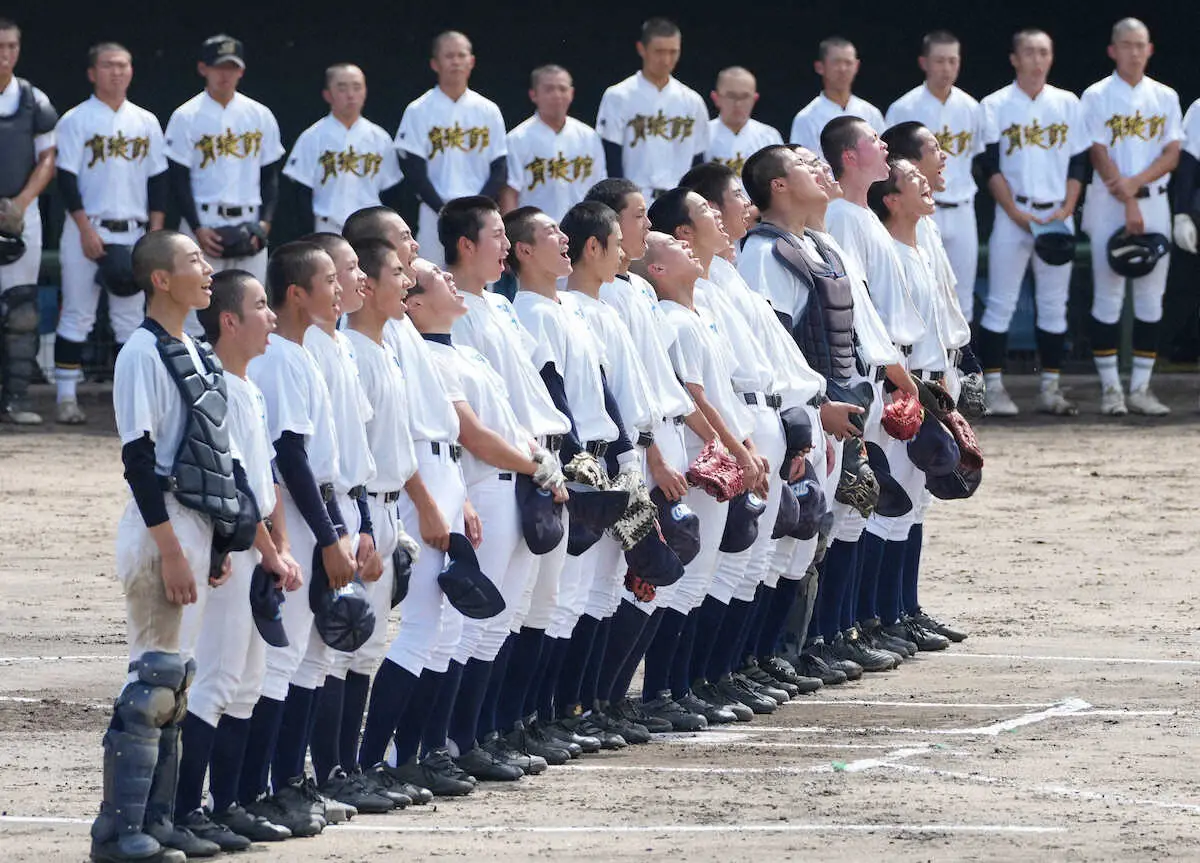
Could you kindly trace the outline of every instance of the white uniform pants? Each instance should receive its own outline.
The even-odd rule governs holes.
[[[987,331],[1007,333],[1016,307],[1027,268],[1032,264],[1037,314],[1036,322],[1037,328],[1049,333],[1061,334],[1067,331],[1066,314],[1072,270],[1071,262],[1056,266],[1048,264],[1034,253],[1034,238],[1032,233],[1021,228],[997,204],[994,227],[989,242],[988,291],[982,325]],[[1034,210],[1030,204],[1016,206],[1023,211],[1039,217],[1050,210]],[[1068,227],[1074,230],[1073,222],[1067,221]]]
[[[59,336],[69,341],[81,343],[86,341],[95,324],[101,288],[96,282],[97,263],[84,256],[79,229],[72,218],[66,218],[60,245],[62,293],[62,306],[57,331]],[[108,313],[115,340],[119,344],[124,344],[144,318],[144,294],[138,293],[129,297],[108,296]],[[140,228],[121,234],[117,234],[97,228],[104,242],[132,246],[144,233]]]
[[[205,254],[206,259],[216,272],[235,269],[247,271],[265,286],[268,255],[267,249],[263,247],[256,255],[234,258],[215,257]],[[201,220],[205,227],[214,228],[241,224],[252,220],[257,221],[257,207],[250,207],[248,213],[239,218],[223,217],[214,212],[201,214]],[[194,338],[204,335],[194,310],[189,312],[185,324],[185,331]],[[194,239],[194,231],[184,218],[180,223],[180,232]]]
[[[899,441],[885,434],[886,442],[882,448],[888,460],[891,474],[902,487],[912,501],[913,509],[901,516],[886,517],[874,512],[867,520],[865,529],[874,535],[887,541],[903,541],[907,539],[910,529],[914,522],[916,510],[925,493],[925,474],[916,467],[908,456],[907,442]]]
[[[543,555],[535,555],[523,540],[519,544],[511,568],[517,575],[510,586],[508,578],[502,590],[508,603],[509,596],[505,591],[511,588],[516,599],[509,623],[510,632],[517,633],[524,627],[545,631],[550,625],[558,599],[560,576],[568,558],[567,551],[569,528],[569,513],[564,505],[562,513],[564,534],[562,540],[556,548]]]
[[[421,257],[440,267],[445,267],[445,254],[439,238],[437,226],[439,214],[426,204],[421,203],[419,209],[417,238],[420,244]]]
[[[1126,278],[1113,272],[1108,263],[1107,244],[1112,235],[1125,225],[1124,205],[1111,196],[1101,182],[1089,185],[1082,221],[1082,228],[1090,236],[1094,286],[1092,316],[1105,325],[1119,322],[1125,295]],[[1162,315],[1162,302],[1168,276],[1169,258],[1167,254],[1148,275],[1132,280],[1134,316],[1139,320],[1151,323],[1160,322]],[[1147,233],[1161,233],[1168,237],[1172,235],[1172,221],[1167,195],[1156,193],[1161,181],[1151,186],[1151,196],[1138,202]]]
[[[383,570],[379,579],[372,583],[364,583],[364,587],[370,599],[376,622],[375,630],[365,644],[352,654],[333,650],[329,675],[344,680],[348,671],[368,675],[376,671],[388,647],[388,619],[391,612],[391,598],[394,575],[392,555],[396,547],[399,527],[397,503],[385,504],[383,495],[367,496],[375,544],[383,565]]]
[[[42,247],[43,228],[38,204],[35,200],[26,210],[24,216],[24,227],[22,235],[26,248],[24,254],[13,263],[0,267],[0,293],[14,286],[38,284]]]
[[[957,281],[956,289],[961,309],[968,322],[973,321],[974,293],[978,264],[978,232],[973,198],[952,207],[940,206],[936,208],[933,217],[941,233],[946,253]]]
[[[471,485],[467,493],[483,524],[483,541],[477,553],[482,571],[497,587],[505,598],[506,608],[500,615],[484,620],[464,618],[461,638],[454,652],[454,660],[464,664],[472,658],[484,661],[494,660],[508,634],[512,615],[509,604],[515,600],[516,585],[524,586],[526,567],[519,569],[514,564],[522,564],[517,552],[523,541],[515,491],[515,474],[506,471],[507,479],[500,479],[498,474]],[[513,583],[506,591],[506,582]]]
[[[816,552],[817,538],[801,540],[785,536],[778,539],[767,563],[767,569],[763,582],[767,587],[774,588],[781,578],[797,580],[803,577]],[[822,481],[822,488],[828,505],[833,502],[833,494],[836,490],[837,478],[840,474],[841,444],[833,440],[835,458],[833,471],[829,473],[826,442],[833,439],[825,434],[821,426],[819,409],[810,406],[806,408],[813,430],[813,447],[806,459],[815,467],[817,477]]]

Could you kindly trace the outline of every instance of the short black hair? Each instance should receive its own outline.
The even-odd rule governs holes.
[[[655,16],[648,19],[641,25],[639,41],[643,46],[648,45],[655,38],[669,38],[681,35],[680,27],[672,21],[664,17]]]
[[[315,232],[299,237],[300,241],[311,243],[320,247],[333,258],[336,251],[344,245],[353,248],[353,246],[343,235],[331,232]]]
[[[628,206],[628,196],[636,192],[640,193],[642,188],[628,178],[606,178],[593,185],[586,194],[584,200],[602,202],[619,214]]]
[[[352,247],[358,257],[359,267],[369,278],[379,279],[389,254],[397,252],[396,246],[386,240],[378,238],[367,238]]]
[[[888,147],[890,159],[908,159],[916,162],[921,159],[921,152],[923,145],[919,132],[926,128],[922,123],[915,121],[907,121],[888,128],[880,137]]]
[[[602,247],[606,247],[619,221],[618,214],[605,204],[595,201],[584,201],[572,207],[566,214],[560,224],[561,230],[567,235],[569,244],[568,253],[572,264],[578,262],[582,257],[587,241],[592,238],[596,238]]]
[[[518,273],[520,268],[516,247],[518,243],[532,244],[534,240],[534,229],[535,217],[544,213],[539,208],[532,206],[524,206],[513,210],[506,214],[503,219],[506,235],[510,243],[510,247],[507,258],[507,263],[514,273]]]
[[[106,41],[95,44],[89,48],[87,57],[89,68],[94,68],[102,54],[109,52],[121,52],[126,54],[127,56],[132,57],[132,53],[123,45],[119,43],[110,41]]]
[[[1012,53],[1017,53],[1021,44],[1025,39],[1034,37],[1039,35],[1044,36],[1051,41],[1053,47],[1053,40],[1049,33],[1041,28],[1030,27],[1021,29],[1015,33],[1012,38]]]
[[[499,213],[499,207],[491,198],[480,195],[461,197],[448,201],[439,212],[437,226],[438,238],[442,246],[446,263],[449,267],[457,264],[459,259],[458,240],[465,237],[473,242],[477,241],[483,226],[484,215],[490,212]]]
[[[311,283],[317,271],[317,267],[322,257],[329,257],[322,247],[314,243],[302,241],[293,241],[278,247],[270,257],[267,270],[267,288],[269,300],[273,309],[278,310],[285,306],[289,286],[296,285],[307,291],[311,289]]]
[[[0,31],[9,30],[15,30],[20,36],[20,27],[14,20],[0,16]]]
[[[861,126],[869,126],[863,118],[852,115],[844,115],[831,120],[823,129],[820,136],[820,145],[825,160],[830,164],[835,179],[840,179],[844,171],[843,155],[845,151],[854,149],[865,135]]]
[[[761,211],[765,211],[771,207],[771,181],[786,176],[788,165],[785,156],[793,150],[788,145],[778,144],[762,148],[753,154],[744,164],[741,179],[748,196],[753,204]]]
[[[885,197],[898,192],[899,170],[899,164],[903,159],[889,158],[888,163],[889,172],[887,179],[879,181],[871,185],[868,190],[868,206],[878,217],[880,221],[886,223],[891,215],[884,200]]]
[[[555,74],[565,74],[571,79],[570,73],[563,67],[557,64],[550,63],[538,67],[533,70],[530,77],[530,88],[536,90],[543,76]]]
[[[175,272],[175,255],[180,241],[189,239],[184,235],[174,231],[164,229],[147,233],[135,243],[131,254],[134,283],[145,294],[147,301],[153,296],[154,288],[152,280],[153,273],[157,271]]]
[[[342,236],[355,247],[364,240],[370,238],[383,238],[386,233],[382,227],[385,219],[388,215],[399,215],[396,211],[384,205],[377,205],[357,210],[348,217],[343,225]]]
[[[724,163],[716,161],[710,161],[692,167],[679,181],[679,186],[691,189],[699,194],[712,204],[720,206],[728,189],[731,181],[736,181],[737,177],[733,169]]]
[[[841,36],[834,35],[825,38],[818,44],[817,60],[823,63],[831,50],[844,48],[856,48],[851,41]]]
[[[209,344],[214,346],[218,343],[221,332],[220,317],[223,312],[233,312],[240,321],[243,317],[242,308],[247,287],[249,283],[256,280],[255,276],[247,271],[239,269],[231,269],[215,273],[212,278],[210,304],[205,308],[197,310],[197,318],[204,331],[204,335]]]
[[[943,29],[938,29],[926,34],[922,39],[921,56],[928,57],[932,49],[936,45],[955,45],[960,44],[960,40],[950,31]]]
[[[648,216],[651,222],[651,230],[673,236],[678,227],[693,224],[687,205],[687,196],[693,190],[683,187],[677,187],[666,192],[658,197],[649,209]]]

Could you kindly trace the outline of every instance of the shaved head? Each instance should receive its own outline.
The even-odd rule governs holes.
[[[719,92],[725,86],[740,84],[753,92],[758,88],[755,76],[746,68],[739,66],[732,66],[721,70],[717,77],[716,88]]]

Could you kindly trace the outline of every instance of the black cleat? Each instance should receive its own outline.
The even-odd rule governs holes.
[[[188,858],[204,858],[219,855],[222,848],[215,842],[198,837],[180,823],[174,823],[164,817],[145,825],[144,832],[158,841],[162,846],[183,852]]]
[[[383,814],[391,811],[395,806],[390,797],[374,793],[361,780],[361,774],[356,776],[347,773],[340,767],[336,767],[327,780],[318,789],[324,797],[352,807],[361,813],[372,814]]]
[[[243,835],[236,833],[223,824],[212,820],[207,812],[203,809],[196,809],[177,820],[177,826],[181,826],[191,832],[196,838],[210,842],[218,846],[221,852],[240,851],[249,848],[252,843],[251,839]]]
[[[750,708],[755,714],[764,715],[773,713],[780,705],[775,700],[754,690],[750,684],[743,677],[740,681],[736,675],[727,674],[714,682],[716,689],[727,698],[738,701]]]
[[[788,681],[781,681],[764,669],[755,657],[747,657],[747,664],[737,672],[754,684],[765,694],[782,704],[799,695],[800,689]],[[782,694],[782,699],[776,694]]]
[[[687,711],[674,700],[669,690],[664,690],[659,693],[657,698],[648,702],[643,702],[642,709],[652,717],[659,718],[670,722],[674,732],[691,732],[702,731],[708,727],[708,722],[703,715]]]
[[[871,620],[860,624],[860,632],[867,640],[871,646],[895,653],[899,653],[905,658],[914,656],[918,649],[916,644],[907,638],[898,637],[891,632],[885,631],[877,617]]]
[[[753,719],[754,713],[752,709],[742,702],[730,698],[707,679],[701,678],[693,683],[692,690],[698,697],[710,704],[730,710],[738,722],[748,722]]]
[[[890,632],[894,632],[896,628],[902,628],[909,640],[915,643],[920,651],[925,652],[939,651],[948,648],[951,642],[948,638],[925,628],[910,617],[905,617],[898,623],[886,629]]]
[[[434,795],[430,789],[410,781],[406,778],[407,774],[402,774],[395,768],[385,762],[377,765],[367,772],[373,773],[375,781],[390,792],[397,792],[410,798],[414,805],[424,805],[433,801]]]
[[[518,721],[504,739],[510,748],[520,753],[539,756],[550,765],[564,765],[573,757],[565,744],[559,744],[551,740],[544,732],[536,720],[532,719],[527,723]]]
[[[810,694],[822,688],[823,682],[819,677],[800,675],[788,661],[778,656],[771,656],[764,661],[760,661],[759,667],[778,681],[781,685],[785,683],[789,684],[797,690],[797,694]]]
[[[832,646],[835,657],[855,662],[867,672],[880,672],[892,670],[896,665],[896,658],[893,654],[877,651],[863,644],[856,629],[852,627],[844,633],[838,633]]]
[[[548,767],[548,762],[542,757],[522,752],[509,745],[505,739],[497,732],[493,731],[486,734],[481,747],[489,753],[499,762],[517,767],[526,775],[536,775],[544,772]]]
[[[607,728],[623,737],[630,745],[638,745],[650,742],[652,733],[645,726],[625,718],[620,713],[615,707],[607,702],[598,701],[592,711],[592,717],[602,716],[607,724]]]
[[[292,832],[286,827],[259,816],[252,815],[244,808],[236,804],[231,804],[227,809],[209,814],[213,822],[223,825],[235,833],[245,837],[253,842],[273,842],[291,838]]]
[[[851,660],[842,659],[834,648],[833,644],[825,642],[819,637],[805,652],[814,651],[830,668],[842,671],[846,674],[848,681],[854,681],[860,679],[863,674],[862,666]]]
[[[813,649],[805,649],[801,653],[785,657],[799,675],[818,679],[826,686],[832,686],[844,684],[848,679],[845,672],[832,667],[821,657],[816,649],[817,645],[812,645]],[[823,648],[824,644],[818,645]]]
[[[272,795],[265,795],[245,806],[246,812],[288,829],[294,837],[311,837],[321,834],[327,823],[322,815],[314,809],[312,802],[300,790],[289,785]]]
[[[565,729],[583,737],[591,737],[599,740],[603,750],[617,750],[625,748],[628,744],[620,735],[604,727],[602,719],[594,717],[590,714],[567,717],[558,721]]]
[[[908,658],[907,648],[901,646],[897,649],[890,649],[884,642],[893,640],[882,633],[880,628],[870,632],[858,625],[858,639],[862,646],[893,656],[895,667],[902,665],[904,660]]]
[[[403,789],[403,784],[395,781],[383,771],[377,767],[365,772],[360,767],[356,767],[352,776],[368,791],[375,795],[383,797],[392,802],[394,808],[403,809],[414,803],[413,798]]]
[[[436,797],[446,797],[463,796],[472,792],[475,786],[472,782],[457,777],[458,771],[446,750],[440,749],[428,754],[423,760],[419,761],[414,757],[403,764],[390,769],[393,778],[427,789]]]
[[[968,637],[967,633],[952,625],[944,623],[918,608],[911,616],[920,626],[929,631],[941,635],[955,643],[960,643]]]
[[[697,696],[694,692],[690,690],[676,701],[684,710],[704,716],[710,726],[717,724],[729,724],[737,721],[737,717],[729,708],[715,705]]]
[[[481,747],[477,746],[461,754],[454,760],[459,769],[481,781],[494,781],[498,782],[515,781],[524,777],[524,771],[518,766],[501,762],[490,752]]]
[[[562,741],[573,744],[583,753],[591,754],[601,751],[602,741],[598,737],[578,734],[567,728],[560,722],[552,722],[543,726],[544,732],[554,741]]]
[[[630,722],[645,728],[652,734],[669,732],[673,730],[670,722],[650,715],[644,710],[641,702],[627,697],[611,706],[613,710],[621,717]]]

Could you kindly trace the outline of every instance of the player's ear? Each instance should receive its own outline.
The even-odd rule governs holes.
[[[923,72],[928,73],[928,58],[925,56],[921,56],[917,58],[919,67]]]
[[[714,89],[710,92],[710,98],[714,105],[719,108],[720,107],[719,100],[719,95],[718,90]]]
[[[818,60],[814,62],[814,69],[817,75],[824,78],[825,70],[825,66],[823,61]]]
[[[1117,59],[1116,54],[1116,49],[1115,45],[1110,44],[1107,48],[1107,55],[1110,59],[1114,61]]]
[[[204,77],[206,68],[206,64],[202,62],[197,62],[197,71],[199,76]]]
[[[636,44],[636,49],[638,54],[640,58],[644,60],[646,57],[646,47],[639,40]]]

